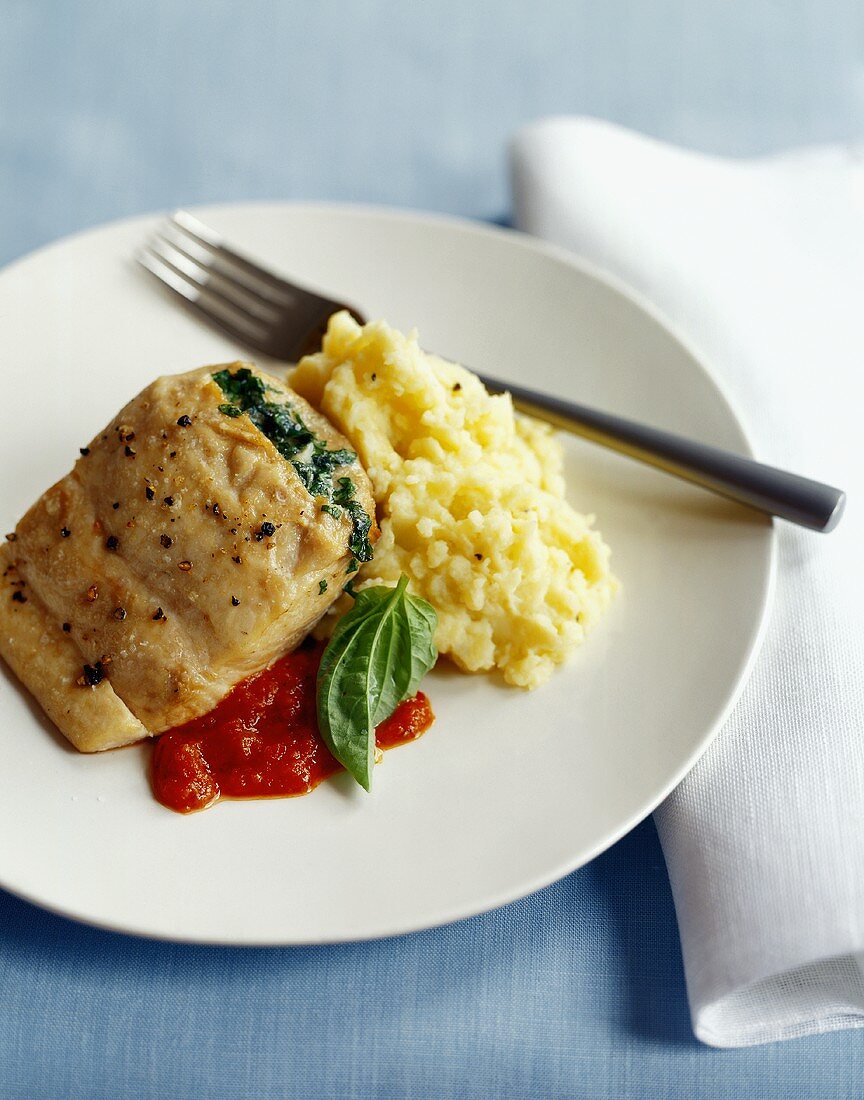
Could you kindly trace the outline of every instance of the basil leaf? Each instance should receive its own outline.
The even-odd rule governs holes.
[[[437,615],[433,607],[422,599],[406,594],[405,601],[405,609],[408,619],[411,642],[411,668],[407,687],[403,699],[414,695],[427,672],[434,666],[438,654],[433,640],[437,624]]]
[[[399,703],[415,693],[419,682],[438,657],[433,638],[438,616],[428,603],[407,593],[407,578],[403,576],[395,588],[381,587],[368,588],[356,593],[354,606],[339,622],[322,656],[317,679],[317,703],[319,727],[331,752],[366,791],[370,790],[375,751],[375,727],[391,715]]]

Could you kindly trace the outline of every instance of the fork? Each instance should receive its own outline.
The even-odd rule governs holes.
[[[292,363],[319,348],[331,314],[346,308],[361,325],[365,319],[356,308],[294,284],[255,263],[188,212],[176,211],[136,254],[137,262],[179,296],[196,315],[234,340],[271,358]],[[749,507],[825,534],[835,528],[845,508],[845,493],[833,487],[694,440],[524,387],[478,374],[489,393],[510,393],[516,409]]]

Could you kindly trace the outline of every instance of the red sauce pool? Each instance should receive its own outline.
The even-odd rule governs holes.
[[[157,800],[172,810],[185,813],[205,808],[222,797],[233,799],[294,796],[308,793],[329,776],[342,769],[325,744],[318,730],[316,715],[316,677],[323,646],[319,645],[290,653],[269,668],[239,683],[211,712],[162,734],[156,742],[152,766],[152,785]],[[376,744],[383,749],[417,739],[435,719],[426,695],[420,693],[399,705],[392,716],[376,728]]]

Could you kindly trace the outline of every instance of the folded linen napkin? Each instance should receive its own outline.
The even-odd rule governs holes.
[[[541,121],[518,133],[511,150],[516,220],[519,228],[565,246],[623,279],[656,304],[701,352],[740,411],[759,458],[844,487],[850,495],[846,515],[834,534],[817,536],[777,521],[778,575],[775,605],[760,657],[739,703],[706,755],[656,813],[676,904],[694,1031],[699,1038],[716,1046],[740,1046],[864,1024],[864,584],[862,573],[864,462],[860,443],[864,422],[864,149],[814,149],[749,161],[726,160],[681,150],[592,119],[560,118]]]

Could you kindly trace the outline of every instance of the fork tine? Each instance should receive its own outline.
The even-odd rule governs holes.
[[[145,250],[172,270],[179,277],[195,287],[200,298],[218,310],[227,311],[231,317],[260,328],[263,336],[276,318],[274,314],[269,314],[265,317],[261,316],[257,309],[249,309],[243,300],[238,299],[233,293],[227,293],[218,286],[212,285],[209,272],[199,267],[181,252],[155,234],[145,245]]]
[[[267,350],[266,330],[254,320],[241,312],[229,302],[210,288],[201,286],[188,278],[157,253],[148,248],[141,248],[136,255],[137,262],[170,289],[181,297],[190,308],[233,340],[263,351]]]
[[[313,292],[291,284],[255,263],[226,244],[217,233],[186,211],[178,209],[171,217],[169,223],[181,236],[184,241],[191,240],[193,247],[197,245],[197,257],[200,262],[210,265],[219,260],[227,260],[234,269],[253,281],[252,289],[283,305],[294,305],[299,296],[320,297]]]
[[[204,265],[218,270],[221,275],[228,266],[235,282],[246,280],[250,291],[274,304],[282,310],[306,309],[326,316],[346,308],[360,324],[366,323],[363,314],[351,304],[335,300],[306,287],[295,284],[262,267],[226,243],[219,234],[187,211],[177,209],[168,223],[180,239],[182,248]]]
[[[238,281],[223,271],[210,266],[207,261],[199,262],[183,248],[179,247],[157,230],[148,243],[149,249],[181,273],[201,287],[209,287],[215,293],[220,295],[236,308],[269,326],[275,325],[279,318],[279,307],[275,302],[263,300],[257,292],[250,290],[247,284]]]
[[[201,239],[183,229],[171,218],[159,229],[159,235],[201,267],[213,272],[250,296],[277,309],[285,309],[295,305],[299,291],[295,294],[288,286],[279,290],[262,278],[255,277],[218,251],[214,251],[209,244],[203,244]]]

